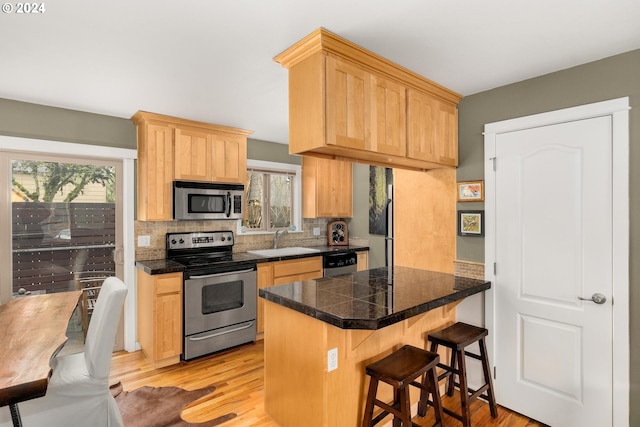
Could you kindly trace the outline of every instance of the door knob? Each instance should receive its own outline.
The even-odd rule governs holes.
[[[579,300],[590,301],[591,301],[597,304],[603,304],[607,301],[606,296],[600,293],[594,293],[591,298],[586,298],[578,297]]]

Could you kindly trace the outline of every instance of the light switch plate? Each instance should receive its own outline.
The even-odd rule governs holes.
[[[138,247],[149,247],[150,245],[150,236],[148,235],[140,235],[142,236],[138,236]]]
[[[320,234],[320,229],[319,227],[315,227],[314,229],[313,227],[313,235],[315,236],[319,236]]]

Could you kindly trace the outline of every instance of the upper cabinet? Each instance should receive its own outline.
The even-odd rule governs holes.
[[[419,91],[409,90],[408,95],[407,114],[409,123],[407,136],[408,142],[407,156],[414,159],[437,163],[448,166],[457,166],[458,162],[457,125],[458,121],[457,110],[453,105],[439,100]],[[456,140],[456,143],[449,143]]]
[[[138,129],[138,219],[151,221],[172,220],[172,184],[174,180],[239,183],[244,183],[246,179],[246,154],[247,138],[252,132],[244,130],[139,111],[132,118]]]
[[[345,218],[353,216],[353,206],[352,202],[353,196],[353,167],[351,162],[342,160],[333,160],[302,156],[302,192],[303,198],[302,203],[303,207],[302,212],[304,218],[336,218],[341,217]]]
[[[411,169],[427,169],[457,166],[457,105],[462,96],[327,31],[320,28],[275,58],[280,63],[289,70],[289,152],[307,156],[329,158],[341,158],[365,163]]]
[[[216,182],[227,182],[244,183],[246,179],[246,136],[224,133],[220,133],[185,127],[176,127],[175,132],[175,179],[180,180]]]

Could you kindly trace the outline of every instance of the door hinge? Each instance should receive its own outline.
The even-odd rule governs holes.
[[[493,272],[494,276],[497,275],[497,263],[494,262],[493,265]]]
[[[497,376],[497,371],[495,366],[494,365],[493,372],[494,370],[493,375],[493,379],[496,380]]]

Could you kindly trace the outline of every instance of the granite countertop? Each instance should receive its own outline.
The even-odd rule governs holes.
[[[259,294],[262,298],[297,311],[343,329],[353,329],[374,330],[379,329],[486,290],[490,288],[491,283],[481,280],[466,278],[438,272],[396,266],[392,269],[383,267],[330,278],[301,281],[260,289]]]
[[[245,252],[233,253],[233,259],[227,262],[228,264],[253,262],[258,263],[280,261],[286,260],[320,256],[329,253],[336,253],[348,251],[365,251],[370,250],[368,246],[355,245],[337,246],[326,246],[312,246],[320,252],[282,256],[272,256],[266,257]],[[150,260],[140,260],[135,262],[136,267],[146,273],[151,275],[178,272],[182,272],[185,270],[184,266],[176,262],[166,259],[154,259]]]

